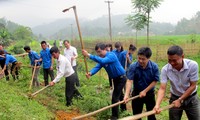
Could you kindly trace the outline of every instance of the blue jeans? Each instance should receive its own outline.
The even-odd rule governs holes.
[[[192,95],[185,99],[181,106],[182,107],[176,108],[171,108],[169,111],[169,120],[181,120],[181,115],[182,117],[183,110],[185,110],[185,112],[188,118],[188,120],[200,120],[200,103],[198,97],[198,95],[196,94],[194,95]],[[170,104],[175,100],[179,98],[179,97],[172,94],[172,95],[169,102]]]

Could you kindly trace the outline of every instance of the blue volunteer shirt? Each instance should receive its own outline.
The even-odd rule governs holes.
[[[125,68],[126,58],[126,55],[128,51],[126,50],[124,51],[122,51],[119,56],[119,60],[123,68]],[[129,56],[132,63],[133,56],[132,58],[132,54],[129,54]],[[130,65],[131,64],[127,62],[127,66],[126,66],[128,69]]]
[[[7,54],[5,56],[6,61],[5,59],[5,65],[9,65],[7,64],[11,63],[17,62],[17,60],[14,56]]]
[[[140,66],[138,62],[136,62],[130,65],[129,71],[128,72],[127,77],[129,80],[133,80],[134,86],[134,90],[138,91],[140,92],[146,88],[154,81],[159,81],[159,72],[158,65],[155,63],[149,60],[147,65],[145,69],[144,69]],[[152,88],[149,92],[155,91],[154,90],[154,88]]]
[[[124,69],[121,65],[118,59],[114,53],[112,52],[107,52],[104,58],[98,57],[100,56],[90,55],[90,59],[91,59],[96,62],[99,63],[90,71],[91,75],[92,75],[96,74],[103,66],[107,72],[109,76],[109,77],[114,78],[118,77],[125,74],[125,70]]]
[[[42,58],[43,66],[44,69],[49,69],[51,66],[51,57],[52,59],[49,48],[44,49],[46,50],[41,50],[40,53],[40,58]]]
[[[40,56],[34,51],[30,51],[30,53],[28,54],[30,61],[30,63],[33,67],[35,64],[35,60],[39,60],[40,58]],[[40,62],[36,62],[38,63],[35,65],[39,66],[40,64]]]
[[[115,49],[111,52],[115,53],[115,55],[117,56],[118,60],[121,52],[122,51],[118,51],[117,49]]]
[[[6,58],[0,57],[0,61],[5,59]],[[4,53],[7,54],[7,52],[8,51],[4,50]]]

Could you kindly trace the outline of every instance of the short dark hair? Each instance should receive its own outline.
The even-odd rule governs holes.
[[[106,49],[106,45],[103,43],[97,43],[95,47],[95,50],[98,50],[100,47],[101,50],[105,50]]]
[[[47,44],[46,41],[42,41],[41,44],[42,45],[43,44]]]
[[[121,43],[122,42],[116,42],[115,44],[115,48],[117,48],[121,47],[121,51],[120,52],[124,51],[123,50],[123,47]]]
[[[31,50],[30,46],[24,46],[24,50],[27,51],[27,50]]]
[[[175,55],[182,56],[183,54],[183,49],[179,46],[176,45],[172,46],[168,49],[167,54],[170,55]]]
[[[110,51],[112,51],[113,47],[112,49],[112,44],[108,43],[107,45],[106,43],[106,47],[110,47]]]
[[[132,44],[130,44],[129,49],[130,50],[135,51],[137,48]]]
[[[143,55],[147,58],[149,59],[151,57],[152,53],[151,49],[148,47],[142,47],[138,50],[138,54],[136,55]]]
[[[65,40],[64,39],[63,44],[65,44],[65,42],[69,43],[69,40]]]
[[[50,49],[50,54],[55,53],[60,53],[59,49],[57,49],[59,48],[55,46]]]
[[[4,50],[0,50],[0,55],[1,55],[5,54]]]

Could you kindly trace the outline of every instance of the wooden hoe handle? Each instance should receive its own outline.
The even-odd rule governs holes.
[[[72,119],[73,120],[77,120],[87,117],[91,116],[103,111],[116,106],[121,104],[125,102],[123,101],[121,101],[113,104],[100,109],[89,113],[84,115],[79,116]],[[133,97],[128,99],[128,101],[130,101],[134,99],[139,98],[139,95]]]
[[[153,110],[143,113],[132,116],[129,116],[118,120],[136,120],[141,118],[144,117],[155,114],[157,112],[154,110]],[[169,109],[175,106],[173,105],[175,104],[171,104],[169,105],[162,108],[161,107],[161,111]]]
[[[31,97],[35,97],[34,96],[42,91],[50,86],[51,85],[48,85],[46,86],[32,94],[31,93]]]

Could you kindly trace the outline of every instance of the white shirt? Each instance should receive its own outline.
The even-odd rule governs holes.
[[[61,40],[59,43],[60,48],[62,46],[63,42]]]
[[[198,63],[192,60],[187,59],[183,59],[183,68],[179,71],[173,68],[169,63],[164,66],[161,71],[161,83],[167,83],[168,80],[170,80],[170,85],[171,85],[170,89],[171,93],[177,96],[181,96],[190,86],[190,81],[195,82],[193,81],[198,81]],[[197,91],[197,85],[196,88],[191,94]]]
[[[64,50],[64,55],[70,62],[72,66],[76,66],[76,60],[75,58],[72,62],[71,59],[71,58],[78,55],[77,50],[75,47],[71,46],[67,49],[66,47]]]
[[[55,83],[59,82],[62,77],[65,76],[63,77],[68,77],[74,73],[74,71],[70,63],[66,58],[65,56],[64,58],[64,56],[60,54],[58,60],[56,61],[57,63],[57,67],[56,65],[57,69],[57,75],[53,81]]]

